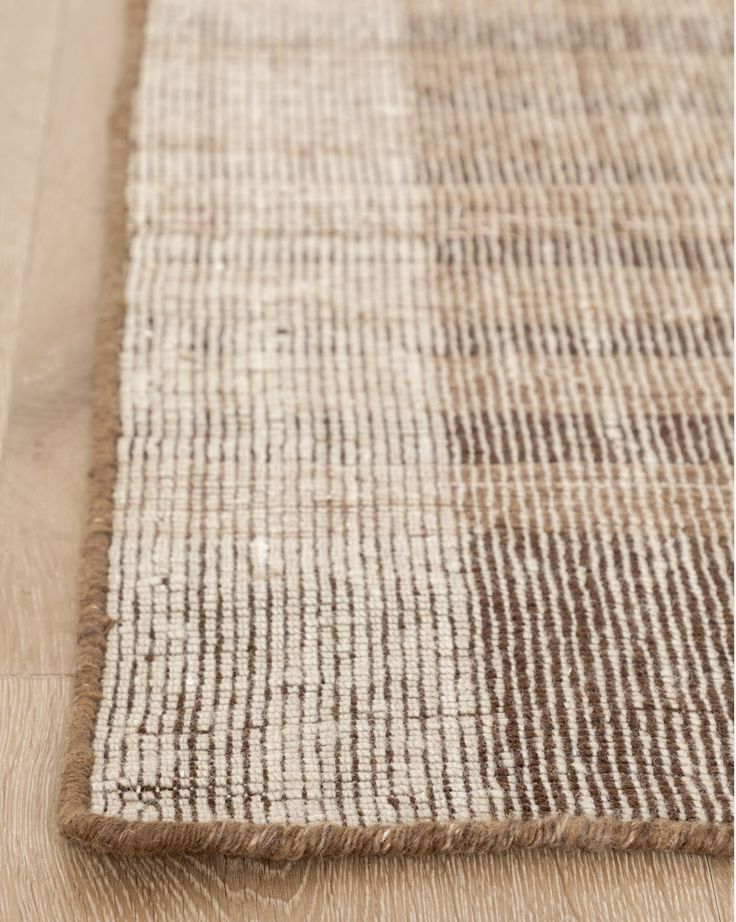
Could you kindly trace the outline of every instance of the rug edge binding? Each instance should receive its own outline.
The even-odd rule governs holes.
[[[349,827],[328,823],[307,825],[253,824],[231,820],[187,823],[171,821],[129,821],[81,809],[61,819],[63,834],[100,852],[125,856],[188,854],[216,854],[279,861],[319,856],[325,857],[402,855],[417,856],[432,854],[504,852],[514,849],[550,848],[593,851],[650,851],[690,853],[725,858],[733,854],[733,825],[686,821],[654,820],[621,820],[617,818],[564,815],[525,819],[520,818],[440,822],[420,820],[401,824]]]

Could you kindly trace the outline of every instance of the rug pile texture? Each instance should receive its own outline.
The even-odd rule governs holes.
[[[129,49],[113,141],[108,291],[100,333],[92,481],[76,691],[60,803],[60,824],[68,834],[105,850],[127,853],[193,851],[292,859],[306,854],[465,851],[541,845],[729,851],[732,819],[731,450],[731,23],[726,3],[471,0],[152,0],[131,6]]]

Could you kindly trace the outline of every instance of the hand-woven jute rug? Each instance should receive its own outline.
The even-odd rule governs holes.
[[[124,853],[193,851],[280,858],[325,854],[487,850],[540,845],[730,851],[732,811],[730,404],[731,282],[731,26],[728,5],[710,0],[538,0],[154,0],[131,6],[131,48],[114,127],[108,288],[99,344],[92,488],[76,693],[59,810],[64,832],[102,849]]]

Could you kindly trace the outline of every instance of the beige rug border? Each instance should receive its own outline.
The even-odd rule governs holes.
[[[215,853],[271,859],[295,859],[312,855],[364,855],[502,851],[512,848],[553,846],[566,848],[670,850],[724,856],[733,852],[733,825],[659,820],[644,821],[564,815],[541,818],[451,822],[418,821],[406,824],[347,828],[334,824],[297,825],[220,822],[127,821],[90,812],[90,779],[94,760],[92,741],[99,703],[107,633],[111,623],[106,613],[107,573],[116,471],[116,444],[119,433],[119,356],[125,312],[124,283],[127,254],[125,190],[130,149],[129,132],[132,96],[138,81],[148,0],[128,0],[126,49],[110,130],[106,262],[102,309],[96,345],[92,448],[87,529],[82,555],[81,610],[72,711],[58,803],[58,823],[64,835],[105,852],[126,855],[188,853]]]

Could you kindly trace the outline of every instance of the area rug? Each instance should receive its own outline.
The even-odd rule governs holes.
[[[154,0],[130,7],[130,43],[112,141],[108,280],[98,347],[91,504],[84,559],[79,664],[59,810],[62,831],[100,849],[119,853],[212,852],[276,859],[323,855],[477,851],[536,846],[647,848],[726,854],[732,836],[731,433],[731,22],[725,2],[554,0]]]

